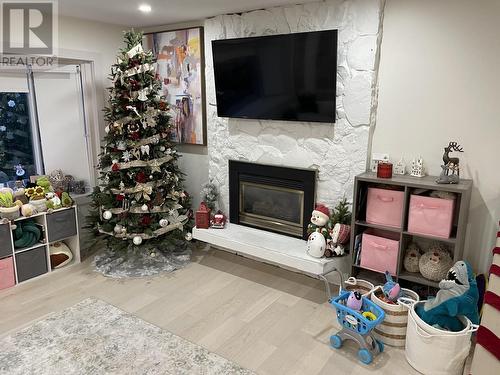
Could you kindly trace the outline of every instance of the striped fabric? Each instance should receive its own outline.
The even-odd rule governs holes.
[[[500,232],[498,232],[496,246],[493,250],[493,261],[490,270],[488,289],[485,294],[482,318],[480,327],[477,334],[477,342],[471,367],[471,375],[494,374],[500,374]]]

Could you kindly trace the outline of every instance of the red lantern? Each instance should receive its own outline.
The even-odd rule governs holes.
[[[204,229],[208,229],[210,225],[210,210],[207,206],[205,202],[201,202],[199,209],[196,211],[195,222],[197,228]]]

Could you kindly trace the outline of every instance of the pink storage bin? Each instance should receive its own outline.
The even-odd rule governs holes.
[[[14,267],[12,257],[6,257],[8,258],[0,259],[0,290],[14,286],[15,284]]]
[[[399,235],[392,233],[384,233],[384,237],[379,236],[368,230],[363,233],[362,238],[361,260],[360,265],[365,268],[380,272],[388,271],[393,275],[395,275],[397,271],[397,263],[399,248]]]
[[[410,202],[408,224],[408,231],[412,233],[434,236],[444,238],[449,238],[451,233],[455,200],[427,197],[425,196],[411,195]]]
[[[369,188],[368,191],[367,200],[366,221],[367,223],[376,224],[400,228],[402,227],[402,218],[404,198],[404,192],[392,190],[376,188]]]

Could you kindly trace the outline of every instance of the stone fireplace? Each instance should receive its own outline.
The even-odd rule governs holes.
[[[282,167],[229,160],[229,194],[230,222],[305,239],[307,238],[307,229],[310,213],[314,207],[316,170]]]

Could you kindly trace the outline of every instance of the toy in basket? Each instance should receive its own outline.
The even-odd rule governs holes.
[[[331,299],[330,304],[335,308],[338,321],[343,327],[340,331],[330,337],[330,343],[333,348],[338,349],[341,347],[344,340],[349,339],[354,341],[359,345],[358,356],[359,360],[365,364],[370,364],[374,356],[382,352],[384,348],[384,344],[374,338],[371,332],[374,328],[384,320],[385,314],[383,310],[367,298],[363,296],[361,297],[362,303],[359,312],[347,306],[352,304],[347,302],[354,292],[342,291],[339,296]]]

